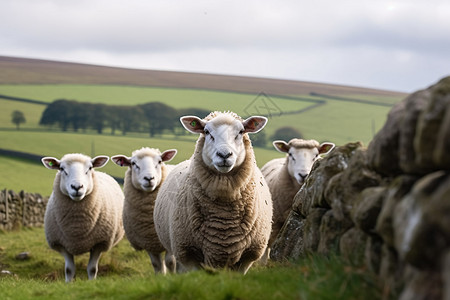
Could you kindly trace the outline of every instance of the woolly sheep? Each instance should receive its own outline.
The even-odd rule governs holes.
[[[92,159],[82,154],[66,154],[59,160],[52,157],[45,157],[41,159],[44,166],[50,169],[58,170],[54,181],[52,193],[48,202],[44,218],[45,235],[49,246],[63,255],[65,260],[65,279],[68,283],[74,278],[76,269],[74,262],[74,255],[90,252],[90,256],[87,269],[89,279],[95,279],[98,271],[98,262],[102,252],[107,251],[121,240],[124,234],[122,223],[122,214],[124,195],[119,185],[111,176],[93,169],[103,167],[108,161],[108,156],[98,156]]]
[[[246,273],[253,263],[263,255],[270,235],[272,215],[272,204],[269,189],[260,171],[257,167],[250,139],[247,133],[256,133],[264,127],[267,121],[265,117],[254,116],[244,120],[234,113],[213,112],[204,119],[193,116],[187,116],[180,118],[183,125],[190,132],[200,134],[196,144],[195,151],[191,159],[181,163],[168,175],[157,196],[154,213],[157,234],[168,253],[173,254],[185,271],[205,267],[221,268],[225,267]]]
[[[325,154],[331,151],[335,145],[327,142],[320,144],[315,140],[292,139],[288,143],[278,140],[273,142],[274,147],[280,152],[287,153],[286,158],[282,158],[274,159],[266,163],[261,169],[269,187],[272,196],[273,206],[273,219],[272,232],[269,243],[269,247],[264,257],[265,262],[268,258],[270,249],[270,245],[274,242],[289,213],[295,195],[303,184],[306,178],[309,174],[315,161],[319,158],[319,154]]]
[[[174,166],[166,165],[164,162],[170,161],[178,153],[176,149],[167,150],[161,153],[159,149],[145,147],[132,153],[132,157],[128,157],[124,155],[118,155],[111,157],[112,161],[121,166],[125,166],[129,167],[125,175],[123,192],[124,190],[125,200],[123,214],[123,221],[126,236],[133,248],[137,250],[146,250],[156,273],[166,273],[166,267],[163,257],[164,248],[161,244],[154,228],[153,216],[153,212],[156,196],[161,185],[164,181],[167,175]],[[175,263],[172,257],[172,261],[169,269],[173,272],[175,267]]]

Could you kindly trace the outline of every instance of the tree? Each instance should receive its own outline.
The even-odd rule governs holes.
[[[12,112],[12,123],[16,125],[17,130],[21,129],[20,128],[20,124],[22,123],[26,123],[26,120],[24,115],[22,111],[21,111],[16,110]]]
[[[274,132],[274,133],[271,138],[273,140],[282,140],[288,142],[292,139],[295,138],[303,138],[302,134],[295,128],[287,126],[279,128]]]
[[[148,123],[148,128],[150,137],[154,137],[155,134],[162,134],[163,130],[168,129],[173,130],[177,114],[177,110],[163,103],[159,102],[151,102],[138,106],[141,108]]]
[[[266,147],[267,141],[266,134],[264,130],[261,131],[255,134],[251,134],[250,137],[253,146],[258,147]]]
[[[53,102],[47,106],[43,113],[40,121],[40,125],[49,125],[58,124],[61,129],[66,132],[72,120],[72,112],[74,108],[73,101],[62,99],[58,99]]]

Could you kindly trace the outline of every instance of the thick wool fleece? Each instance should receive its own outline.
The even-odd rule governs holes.
[[[286,220],[292,206],[294,196],[297,193],[301,186],[293,177],[291,177],[288,171],[288,157],[284,158],[274,159],[264,165],[261,170],[269,187],[273,202],[273,217],[272,232],[269,243],[270,246],[276,238]]]
[[[145,250],[157,254],[165,251],[156,233],[153,218],[153,214],[156,197],[160,188],[166,177],[168,172],[167,167],[163,162],[161,165],[161,182],[155,190],[151,192],[146,192],[135,188],[132,183],[132,170],[128,169],[125,175],[124,184],[124,188],[125,200],[123,214],[123,219],[126,236],[132,246],[137,250]]]
[[[257,167],[250,140],[245,133],[244,138],[246,154],[245,163],[225,175],[207,167],[202,160],[202,150],[204,142],[204,135],[199,136],[193,158],[178,165],[167,178],[161,189],[156,202],[155,213],[155,222],[157,226],[157,231],[162,243],[167,250],[175,255],[177,262],[189,267],[228,267],[235,270],[240,270],[260,258],[266,249],[271,230],[272,210],[271,196],[267,185],[260,171]]]
[[[61,193],[60,188],[60,172],[57,173],[54,182],[52,194],[47,205],[44,219],[46,239],[50,247],[58,252],[62,247],[74,256],[88,252],[96,245],[100,246],[102,251],[106,251],[115,245],[123,238],[124,232],[122,222],[122,213],[124,197],[122,190],[116,181],[110,176],[104,173],[95,171],[93,174],[93,180],[94,188],[91,194],[87,195],[84,199],[78,202]]]

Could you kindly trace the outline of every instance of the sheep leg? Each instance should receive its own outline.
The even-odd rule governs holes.
[[[166,252],[165,259],[165,264],[167,267],[168,271],[172,273],[176,273],[178,271],[177,267],[179,267],[176,263],[175,257],[173,254]]]
[[[151,262],[154,269],[155,273],[162,273],[164,276],[166,273],[166,266],[163,259],[163,253],[156,254],[152,253],[149,251],[147,251],[147,252],[150,257]]]
[[[74,260],[74,256],[66,251],[65,249],[61,249],[60,252],[63,256],[65,260],[65,281],[68,282],[72,281],[75,275],[76,268],[75,265]]]
[[[89,280],[95,279],[97,275],[98,269],[98,263],[102,252],[99,247],[95,247],[94,245],[94,249],[93,247],[90,252],[90,256],[87,268],[87,271]]]
[[[260,259],[260,261],[259,261],[261,265],[266,265],[268,261],[270,256],[270,252],[271,248],[269,247],[267,247],[263,255]]]

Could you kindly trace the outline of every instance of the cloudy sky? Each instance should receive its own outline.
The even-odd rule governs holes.
[[[410,92],[429,86],[442,77],[450,74],[450,1],[446,0],[308,0],[230,0],[224,1],[136,0],[0,0],[0,55],[47,59],[134,68],[200,72],[278,78],[340,84]]]

